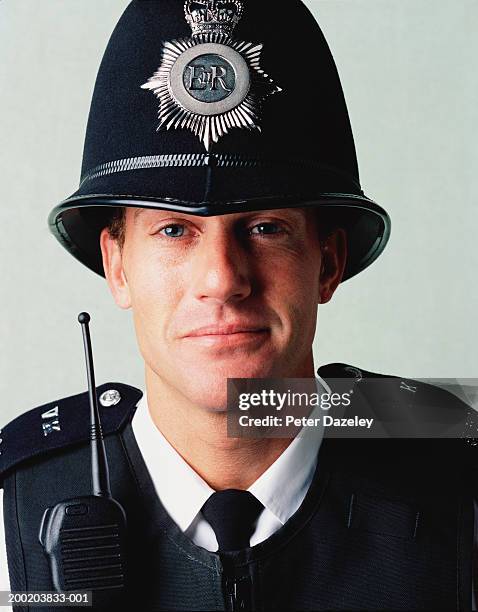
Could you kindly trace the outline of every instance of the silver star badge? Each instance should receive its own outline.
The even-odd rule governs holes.
[[[152,91],[160,101],[158,131],[162,129],[190,129],[203,143],[207,151],[233,128],[260,130],[260,111],[263,101],[272,94],[282,91],[260,67],[262,44],[233,40],[232,35],[244,12],[244,3],[240,0],[185,0],[185,17],[192,30],[192,37],[170,41],[164,44],[161,65],[151,78],[141,87]]]

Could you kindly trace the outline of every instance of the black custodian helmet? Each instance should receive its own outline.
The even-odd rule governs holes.
[[[80,186],[76,192],[53,209],[48,219],[52,233],[70,253],[97,274],[104,275],[98,237],[116,207],[148,207],[204,216],[289,207],[320,207],[347,231],[348,255],[344,281],[370,265],[383,252],[390,234],[390,220],[386,212],[363,193],[360,185],[354,142],[341,84],[330,49],[314,17],[300,0],[283,0],[279,3],[242,0],[132,0],[111,36],[97,77],[87,129]]]

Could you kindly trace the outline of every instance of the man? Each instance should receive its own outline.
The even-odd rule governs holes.
[[[68,547],[79,538],[65,538],[59,570],[47,545],[48,508],[90,492],[86,419],[88,394],[56,401],[29,412],[4,428],[0,475],[3,482],[7,553],[12,590],[51,591],[59,582],[69,590],[99,581],[92,590],[103,590],[102,609],[139,606],[144,610],[407,609],[472,609],[473,448],[462,441],[324,440],[321,427],[297,437],[234,438],[227,435],[227,379],[303,378],[330,395],[334,380],[344,378],[366,396],[376,376],[339,363],[315,371],[312,354],[318,304],[329,302],[340,283],[367,268],[385,248],[391,228],[387,213],[362,193],[348,114],[332,56],[316,23],[300,1],[289,0],[275,13],[268,4],[248,1],[133,0],[114,31],[98,75],[88,127],[80,189],[51,212],[50,229],[66,249],[89,268],[105,276],[118,307],[133,310],[139,348],[145,363],[146,394],[121,384],[102,385],[98,391],[110,470],[112,496],[126,512],[126,565],[105,553],[110,543],[89,532],[77,550]],[[417,408],[446,404],[454,415],[467,409],[449,394],[393,378],[386,403],[406,406],[411,392]],[[87,513],[83,504],[70,504],[73,513]],[[300,62],[291,50],[300,46]],[[81,556],[96,546],[93,557]]]

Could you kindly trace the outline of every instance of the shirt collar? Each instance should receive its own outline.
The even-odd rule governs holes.
[[[214,491],[189,465],[167,440],[152,420],[149,410],[146,392],[139,402],[132,423],[133,431],[158,495],[165,509],[182,531],[186,531],[206,501]]]
[[[150,416],[146,392],[139,402],[132,423],[133,431],[158,495],[165,509],[183,532],[188,529],[209,497],[215,492],[189,465],[167,440],[157,427]],[[301,504],[306,494],[316,468],[318,451],[323,437],[322,427],[304,429],[277,459],[248,489],[283,524],[291,517]],[[330,389],[325,381],[317,376],[317,383],[329,394]]]
[[[262,504],[276,516],[279,521],[283,524],[292,516],[299,507],[304,499],[313,477],[317,464],[318,453],[323,437],[323,425],[319,427],[303,428],[280,456],[276,460],[251,486],[249,490]],[[316,376],[317,385],[319,392],[324,389],[326,393],[331,393],[330,388],[321,377]],[[311,419],[319,415],[321,409],[315,408],[310,415]]]

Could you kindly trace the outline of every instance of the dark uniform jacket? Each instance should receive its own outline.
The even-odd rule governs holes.
[[[182,610],[325,610],[332,609],[471,610],[474,501],[477,496],[477,448],[466,439],[324,439],[320,448],[316,472],[305,499],[295,514],[273,535],[255,547],[219,556],[193,544],[170,518],[157,495],[133,433],[131,422],[141,392],[127,385],[112,383],[98,387],[98,395],[109,389],[118,389],[122,398],[117,406],[101,409],[113,496],[124,508],[127,518],[127,588],[109,609],[103,602],[101,609]],[[0,472],[0,480],[4,489],[4,514],[11,589],[17,591],[53,591],[49,563],[37,538],[44,509],[60,501],[91,493],[90,454],[88,443],[88,396],[81,394],[39,407],[20,416],[4,428]],[[468,410],[453,394],[416,383],[415,407],[434,399],[450,404],[450,410]],[[319,369],[321,377],[352,376],[354,384],[366,385],[374,376],[340,364]],[[390,389],[390,402],[400,396],[401,378]],[[72,584],[81,591],[81,582]]]

